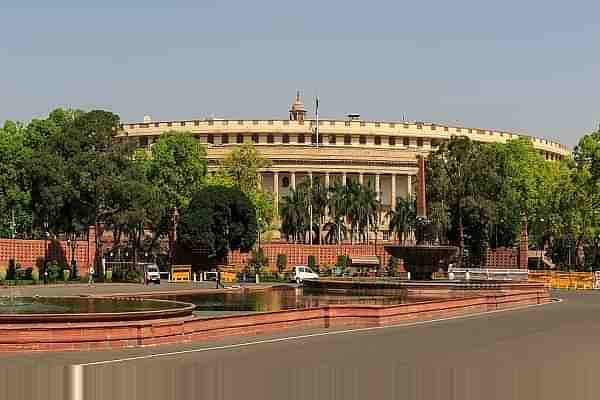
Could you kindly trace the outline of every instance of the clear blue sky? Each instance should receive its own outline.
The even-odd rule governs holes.
[[[140,121],[146,113],[156,119],[185,119],[214,115],[220,117],[284,117],[297,88],[308,98],[318,93],[323,116],[340,117],[356,111],[368,119],[413,119],[516,131],[558,139],[572,146],[581,135],[596,128],[600,118],[600,2],[589,0],[418,1],[232,0],[161,1],[103,0],[96,7],[84,6],[85,0],[22,1],[3,0],[0,5],[0,121],[7,119],[27,120],[47,114],[54,107],[103,108],[119,113],[123,121]]]

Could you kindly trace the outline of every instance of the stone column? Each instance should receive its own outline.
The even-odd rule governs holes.
[[[409,175],[407,177],[407,190],[408,198],[410,199],[412,196],[412,177],[413,176]]]
[[[346,172],[343,172],[342,175],[342,183],[345,187],[347,183],[347,176]]]
[[[274,200],[274,204],[275,210],[278,210],[279,192],[279,174],[276,170],[273,174],[273,186]]]
[[[377,200],[380,200],[380,174],[376,174],[375,177],[375,188],[377,196]]]
[[[291,188],[295,190],[296,186],[296,178],[295,171],[291,171],[293,172],[290,172],[290,184]]]
[[[328,188],[329,188],[330,184],[330,174],[327,170],[327,172],[325,172],[325,187]]]
[[[364,174],[361,172],[359,172],[359,182],[362,186],[364,183]]]
[[[310,185],[312,185],[313,181],[313,175],[312,171],[309,171],[308,174]]]
[[[396,191],[396,174],[392,174],[391,177],[391,209],[394,210],[396,209],[396,196],[397,198]]]
[[[416,209],[417,217],[426,218],[426,202],[425,179],[425,161],[424,156],[419,156],[418,161],[419,166],[418,181],[418,188]]]

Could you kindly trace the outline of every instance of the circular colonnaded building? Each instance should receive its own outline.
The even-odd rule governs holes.
[[[221,119],[215,118],[172,121],[154,121],[146,116],[143,122],[122,124],[122,132],[119,136],[137,141],[139,147],[149,149],[164,131],[191,131],[207,149],[210,172],[216,169],[220,160],[234,147],[246,142],[252,142],[263,156],[271,160],[272,165],[262,173],[265,188],[272,192],[277,206],[280,199],[305,178],[317,178],[326,185],[352,180],[371,185],[379,195],[384,214],[395,205],[394,198],[411,196],[417,170],[417,157],[436,150],[440,144],[455,136],[465,136],[475,141],[485,143],[503,142],[525,136],[532,141],[534,147],[548,160],[559,160],[572,152],[568,147],[555,141],[505,131],[460,127],[419,121],[374,121],[364,120],[357,114],[351,114],[345,119],[318,118],[318,141],[316,132],[317,126],[316,118],[307,118],[307,111],[298,93],[290,109],[288,119]],[[382,239],[388,239],[390,233],[381,230]],[[388,225],[382,219],[382,230]]]

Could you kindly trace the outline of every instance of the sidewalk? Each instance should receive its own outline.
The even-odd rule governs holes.
[[[226,290],[237,290],[235,289],[215,289],[216,284],[214,281],[210,282],[194,282],[178,283],[162,281],[160,285],[152,284],[148,285],[128,283],[95,283],[91,285],[85,284],[66,284],[36,285],[0,287],[0,297],[10,294],[20,296],[72,296],[89,295],[94,296],[117,295],[121,296],[142,294],[140,295],[155,295],[163,293],[174,293],[189,294],[197,291],[208,292],[218,292]],[[273,284],[238,283],[233,284],[225,284],[226,287],[235,286],[258,289],[271,287]]]

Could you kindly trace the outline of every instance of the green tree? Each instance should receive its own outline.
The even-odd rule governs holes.
[[[237,188],[232,188],[220,186],[207,186],[199,190],[193,197],[189,205],[181,214],[178,226],[178,240],[189,250],[203,253],[213,260],[218,261],[224,259],[228,252],[236,249],[249,250],[255,243],[257,236],[257,227],[256,212],[252,203],[248,197]]]
[[[411,199],[406,199],[399,196],[396,200],[396,207],[388,212],[387,216],[389,219],[389,228],[390,232],[396,232],[398,241],[404,243],[414,230],[416,217],[415,202]]]
[[[274,216],[273,200],[270,193],[265,191],[262,184],[262,176],[261,171],[271,166],[271,161],[260,154],[251,143],[246,143],[237,147],[225,156],[221,164],[217,175],[221,175],[250,198],[256,209],[256,214],[259,225],[260,232],[265,232],[272,224]]]

